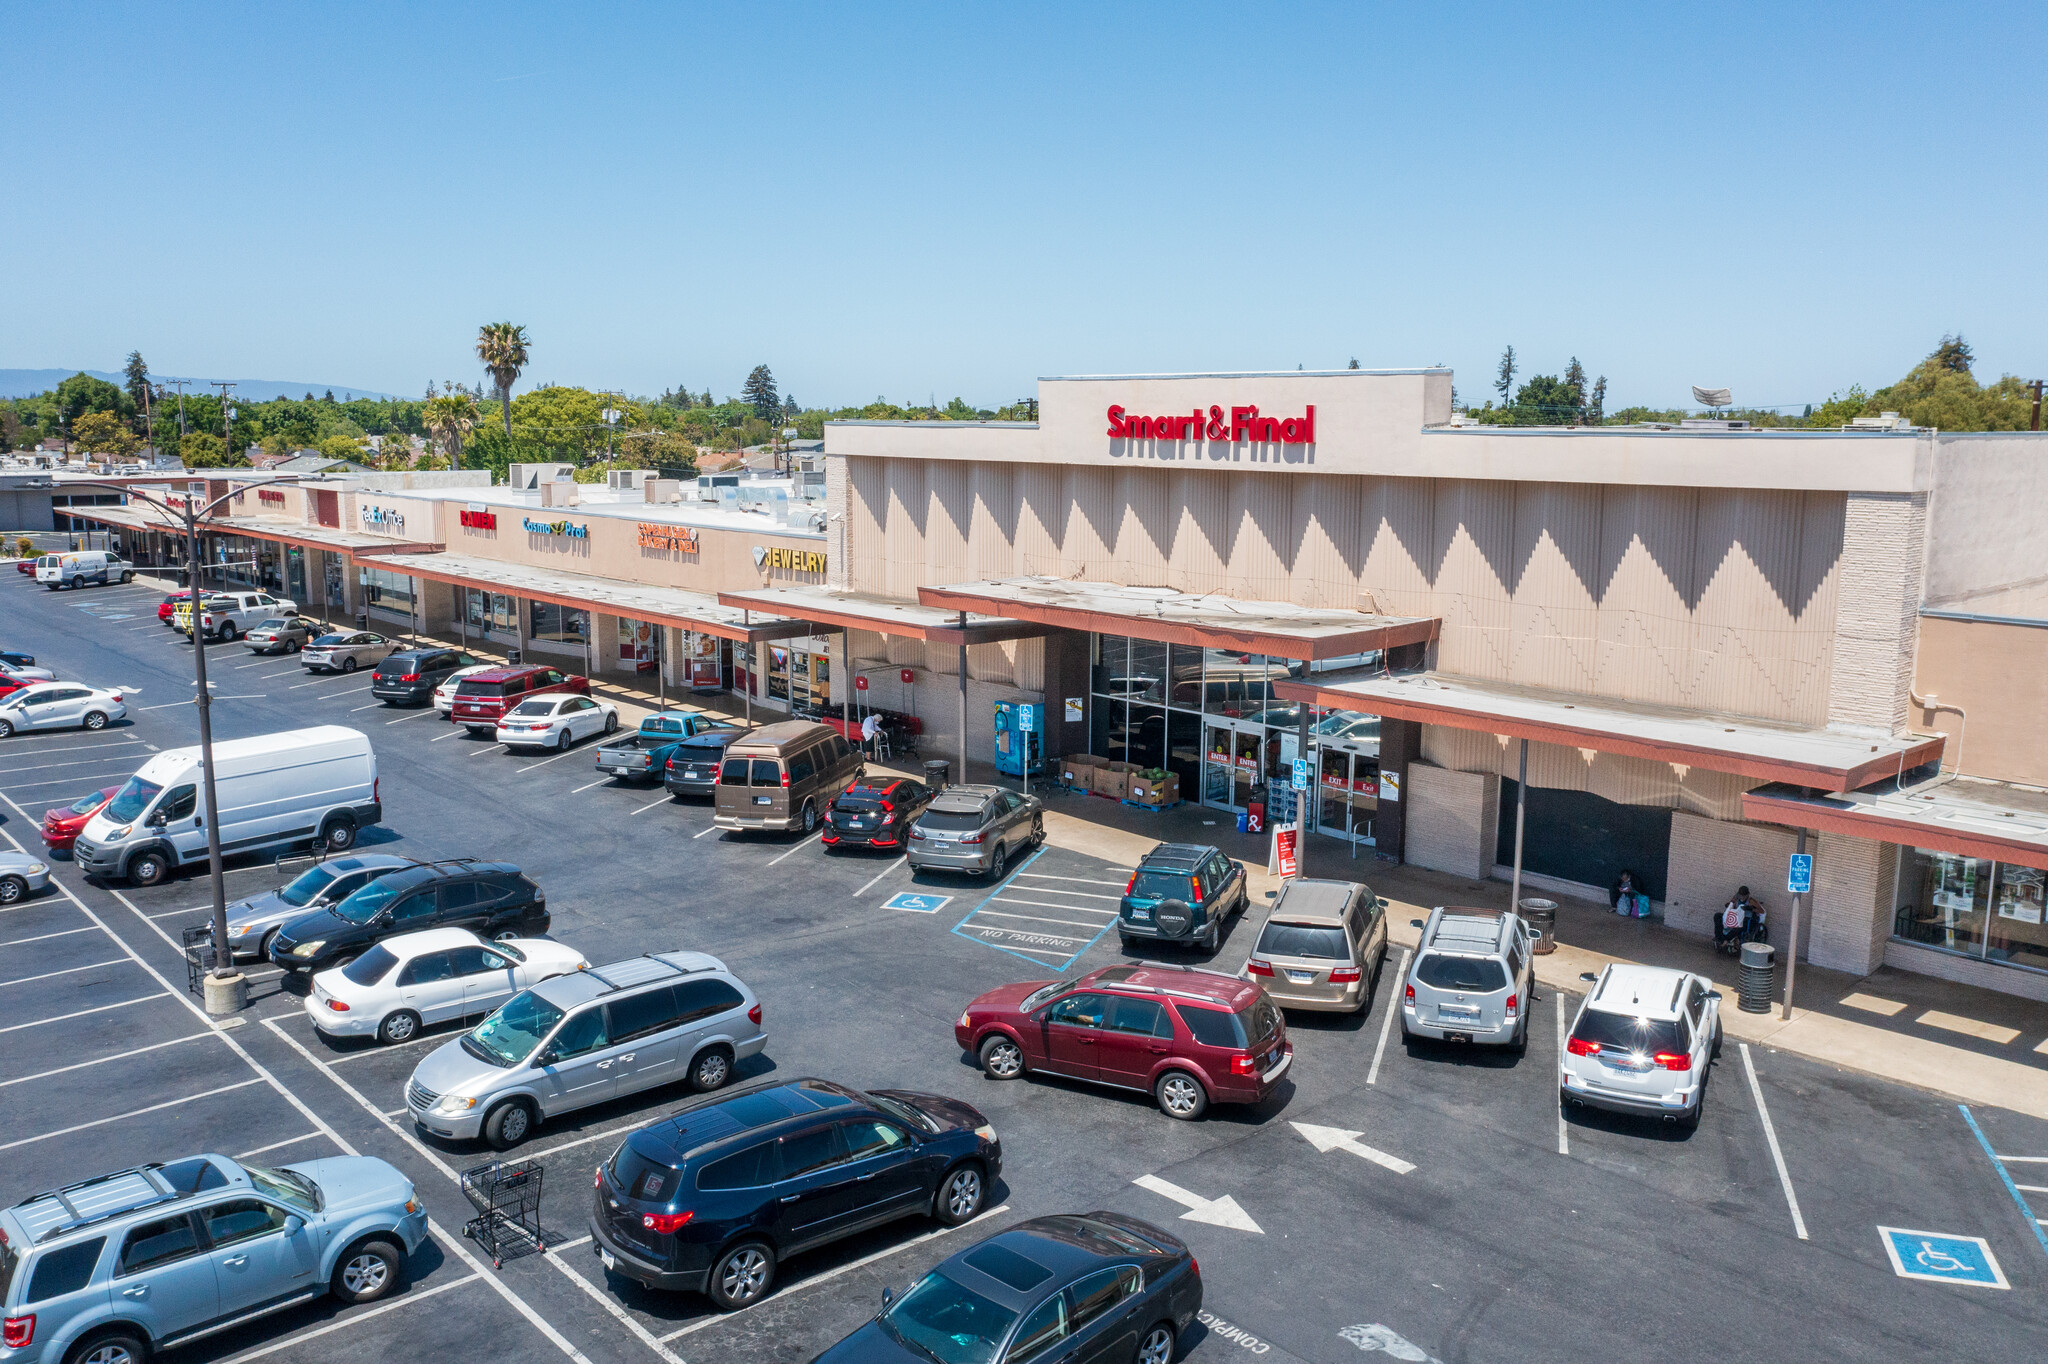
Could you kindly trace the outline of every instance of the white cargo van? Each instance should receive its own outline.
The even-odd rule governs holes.
[[[105,585],[111,582],[129,583],[136,576],[132,564],[107,551],[76,551],[42,555],[37,560],[35,578],[48,589],[74,588],[89,582]]]
[[[366,734],[340,726],[323,726],[214,744],[221,848],[228,855],[267,851],[315,842],[337,852],[355,844],[360,828],[381,822],[376,757]],[[74,861],[87,873],[108,880],[125,878],[139,887],[157,884],[176,867],[203,863],[209,858],[199,748],[170,749],[152,756],[80,833],[73,847]]]

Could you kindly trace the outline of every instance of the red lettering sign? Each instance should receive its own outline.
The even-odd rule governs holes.
[[[466,528],[496,531],[497,526],[495,513],[490,511],[466,510],[460,511],[460,525]]]
[[[1283,418],[1261,416],[1256,405],[1230,406],[1227,418],[1223,406],[1214,405],[1185,414],[1157,416],[1131,416],[1121,404],[1107,408],[1108,436],[1115,439],[1185,441],[1192,440],[1290,444],[1315,444],[1315,406],[1307,405],[1302,416]]]
[[[283,506],[286,502],[285,495],[280,491],[264,489],[258,491],[259,501],[264,504]]]

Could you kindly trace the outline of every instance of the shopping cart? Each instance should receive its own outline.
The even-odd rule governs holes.
[[[466,1223],[463,1234],[481,1245],[492,1254],[494,1268],[501,1268],[508,1246],[514,1254],[545,1252],[540,1216],[543,1170],[538,1160],[496,1162],[464,1170],[460,1177],[461,1189],[480,1215]]]

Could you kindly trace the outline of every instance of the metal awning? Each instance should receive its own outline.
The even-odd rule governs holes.
[[[1816,795],[1792,785],[1771,785],[1745,793],[1742,808],[1746,819],[1928,849],[2048,870],[2048,796],[1996,782],[1959,778],[1900,789],[1889,782],[1874,790]]]
[[[298,521],[279,518],[233,517],[214,517],[202,522],[202,528],[211,533],[240,535],[350,556],[431,553],[440,550],[437,543],[397,540],[383,536],[369,535],[322,526],[310,526]]]
[[[1305,607],[1283,602],[1238,599],[1217,594],[1186,593],[1170,589],[1032,576],[919,588],[919,600],[929,606],[980,611],[1072,630],[1127,635],[1154,641],[1314,661],[1426,642],[1436,637],[1439,622],[1433,618],[1396,617],[1340,608]]]
[[[663,624],[741,642],[760,642],[819,633],[817,626],[802,620],[756,617],[750,620],[747,610],[723,605],[710,594],[449,553],[416,553],[388,566],[391,570],[454,585],[496,592],[578,609],[596,609],[637,621]]]
[[[719,602],[840,627],[954,645],[976,645],[1043,636],[1050,628],[1033,622],[969,613],[963,626],[958,608],[944,608],[812,585],[790,585],[718,593]]]
[[[1284,700],[1678,764],[1829,791],[1851,790],[1940,759],[1944,736],[1878,736],[1838,729],[1815,729],[1517,687],[1426,672],[1388,673],[1369,668],[1272,681],[1270,689]]]
[[[182,535],[183,528],[146,503],[85,505],[53,507],[55,513],[85,520],[95,521],[124,530]]]

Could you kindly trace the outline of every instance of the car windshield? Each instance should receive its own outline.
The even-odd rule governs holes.
[[[306,1176],[293,1170],[244,1164],[242,1168],[257,1191],[271,1196],[308,1212],[319,1212],[324,1205],[324,1199],[318,1185]]]
[[[354,924],[365,925],[371,922],[381,910],[399,894],[398,888],[385,881],[376,881],[360,888],[330,908],[333,913]]]
[[[309,904],[337,879],[337,874],[324,866],[317,866],[307,871],[279,891],[279,898],[292,907],[303,907]]]
[[[1433,988],[1452,991],[1485,993],[1505,988],[1508,983],[1504,967],[1496,959],[1428,953],[1416,965],[1416,979]]]
[[[898,1341],[943,1364],[990,1364],[1018,1314],[963,1286],[939,1272],[931,1272],[911,1288],[878,1319],[884,1330]]]
[[[1052,981],[1032,992],[1020,1002],[1019,1009],[1028,1012],[1044,1004],[1065,987],[1066,981]]]
[[[318,637],[313,643],[320,646],[338,646],[346,642],[347,636],[340,634],[329,634]]]
[[[98,808],[104,799],[102,793],[94,792],[80,799],[68,808],[70,813],[79,814],[87,813]]]
[[[907,1124],[928,1132],[936,1132],[940,1129],[934,1119],[902,1102],[882,1095],[870,1093],[867,1098],[875,1107]]]
[[[109,819],[119,822],[128,822],[138,819],[163,790],[162,785],[144,780],[139,775],[130,778],[109,804],[105,813]]]
[[[1351,953],[1342,927],[1292,924],[1274,922],[1266,925],[1254,950],[1256,954],[1338,960],[1347,960]]]
[[[1653,1055],[1660,1053],[1685,1053],[1690,1051],[1682,1020],[1652,1020],[1595,1008],[1587,1008],[1572,1031],[1573,1039],[1597,1044],[1604,1050]]]
[[[463,1039],[464,1048],[480,1058],[502,1066],[511,1066],[525,1060],[563,1018],[564,1011],[530,991],[522,991],[489,1016]]]
[[[981,810],[963,811],[928,809],[919,820],[920,827],[928,831],[955,832],[973,831],[980,828],[987,822],[985,814]]]
[[[546,716],[552,714],[558,702],[555,698],[542,700],[538,699],[521,702],[511,710],[510,714],[514,716]]]
[[[1171,898],[1192,899],[1190,877],[1184,873],[1140,870],[1128,894],[1130,898],[1145,900],[1162,900]]]
[[[374,985],[384,978],[398,963],[398,958],[382,943],[375,945],[344,968],[342,974],[352,983],[362,986]]]

